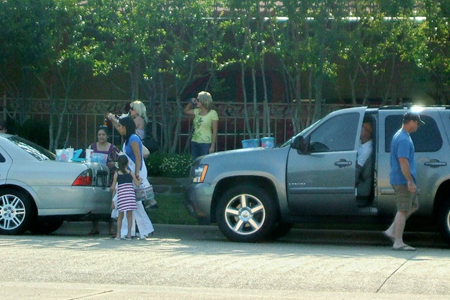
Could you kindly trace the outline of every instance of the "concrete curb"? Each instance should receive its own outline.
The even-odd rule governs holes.
[[[284,243],[302,243],[321,244],[344,245],[377,245],[391,247],[390,241],[384,236],[382,231],[358,230],[339,230],[317,229],[300,229],[294,228],[288,235],[276,241]],[[226,237],[222,234],[217,226],[213,225],[206,226],[200,225],[183,225],[161,224],[154,224],[155,232],[153,237],[162,238],[174,238],[181,239],[184,237],[189,237],[189,239],[218,241],[228,241]],[[416,247],[450,248],[449,246],[437,232],[405,232],[404,237],[404,241]],[[65,222],[62,227],[53,234],[56,235],[79,236],[86,236],[90,228],[89,222]],[[108,232],[106,223],[100,223],[100,236],[107,236]]]

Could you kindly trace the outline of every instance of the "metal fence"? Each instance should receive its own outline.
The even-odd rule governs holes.
[[[215,108],[219,116],[217,151],[221,151],[242,148],[241,141],[250,138],[261,138],[265,136],[275,137],[275,144],[281,144],[287,140],[295,133],[292,115],[292,105],[277,103],[269,104],[270,129],[266,135],[250,135],[244,121],[244,103],[227,103],[215,102]],[[106,112],[123,113],[128,100],[74,100],[68,101],[67,113],[64,118],[61,139],[57,146],[62,146],[63,140],[68,140],[67,146],[84,149],[97,140],[96,134],[97,128],[105,122]],[[50,101],[46,99],[32,99],[27,101],[28,113],[31,119],[45,122],[49,121]],[[192,126],[192,117],[182,116],[181,131],[177,136],[177,152],[182,153],[189,150],[189,143]],[[258,121],[261,132],[263,128],[262,116],[263,108],[262,104],[258,104],[257,110],[260,117],[256,118],[252,115],[253,105],[248,103],[247,108],[250,123],[252,128],[251,132],[255,132],[254,126]],[[11,116],[24,103],[3,97],[3,113],[5,119],[7,111]],[[169,104],[169,111],[172,111],[171,117],[175,115],[178,109],[175,102]],[[337,109],[340,105],[324,105],[323,111],[327,112]],[[116,131],[112,130],[113,141],[117,144],[121,141]],[[156,109],[156,119],[159,124],[163,124],[158,106]],[[306,105],[302,112],[304,119],[309,113]],[[162,140],[161,135],[157,139]]]

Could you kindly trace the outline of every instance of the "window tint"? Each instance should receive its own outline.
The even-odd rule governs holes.
[[[310,141],[310,152],[323,152],[346,151],[354,150],[358,126],[360,115],[357,113],[351,113],[347,114],[339,115],[326,121],[321,125],[311,134]]]
[[[443,141],[439,130],[435,120],[431,117],[424,115],[420,115],[421,119],[426,123],[420,126],[416,132],[411,133],[411,137],[414,143],[415,152],[433,152],[437,151],[442,148]],[[393,135],[401,128],[402,124],[403,115],[394,115],[386,117],[385,130],[385,152],[390,152],[390,147]]]

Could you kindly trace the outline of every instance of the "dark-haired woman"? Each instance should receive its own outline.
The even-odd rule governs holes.
[[[124,140],[122,151],[128,157],[130,170],[134,172],[138,180],[142,178],[142,182],[141,186],[150,186],[147,177],[147,169],[144,162],[143,156],[141,139],[136,134],[136,127],[132,118],[128,116],[120,118],[116,128],[123,138]],[[142,203],[138,200],[137,205],[137,210],[133,211],[133,218],[135,221],[138,228],[141,239],[145,238],[152,234],[154,230],[153,226]],[[127,232],[126,221],[122,227],[122,233],[126,234]],[[136,235],[135,234],[132,230],[132,235]]]
[[[109,187],[111,184],[112,180],[115,170],[116,170],[115,163],[117,161],[118,155],[120,151],[116,146],[108,142],[109,135],[107,126],[101,125],[97,130],[97,142],[93,143],[89,148],[94,150],[92,151],[95,153],[107,154],[107,165],[110,171],[110,178]],[[93,229],[89,233],[89,235],[99,235],[99,221],[101,218],[101,216],[93,215]],[[109,225],[109,235],[115,235],[112,219],[108,215],[107,221]]]

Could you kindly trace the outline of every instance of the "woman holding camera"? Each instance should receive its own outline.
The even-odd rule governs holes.
[[[191,151],[193,160],[200,156],[215,152],[215,148],[217,139],[218,123],[219,118],[217,112],[212,108],[213,104],[213,101],[210,93],[203,91],[198,94],[197,98],[192,98],[191,100],[184,109],[184,114],[194,116],[193,127],[194,125],[194,132],[191,139]]]

